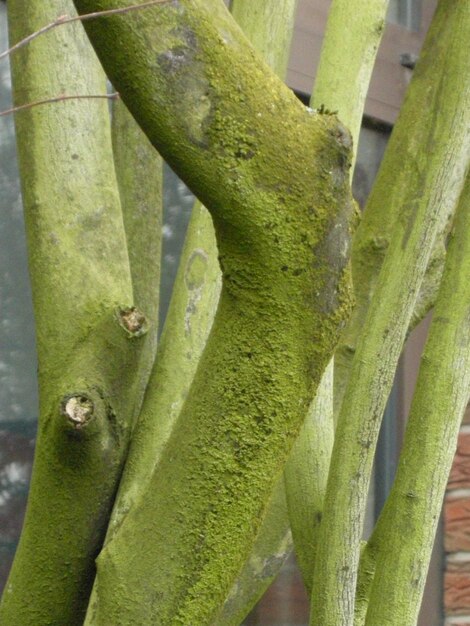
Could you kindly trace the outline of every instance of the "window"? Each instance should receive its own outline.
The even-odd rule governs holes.
[[[388,19],[391,22],[405,27],[410,30],[418,31],[421,24],[421,0],[391,0],[389,8]]]

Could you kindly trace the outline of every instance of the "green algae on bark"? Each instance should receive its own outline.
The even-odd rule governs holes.
[[[0,622],[14,626],[49,624],[82,625],[95,570],[94,560],[102,544],[128,441],[140,352],[147,338],[131,337],[119,312],[134,308],[131,277],[118,191],[114,171],[107,100],[81,98],[24,110],[15,116],[36,324],[39,364],[40,412],[35,461],[24,528],[0,609]],[[105,76],[80,24],[76,23],[36,39],[12,57],[14,98],[16,105],[64,94],[105,94]],[[63,0],[53,3],[17,0],[8,3],[10,38],[13,43],[55,19],[58,14],[73,14],[73,3]]]
[[[469,5],[451,3],[446,0],[441,2],[436,13],[405,104],[413,101],[413,91],[429,88],[438,80],[439,87],[426,110],[433,122],[431,131],[410,162],[417,171],[416,184],[403,189],[399,176],[395,185],[387,189],[388,198],[395,194],[401,196],[402,208],[359,339],[337,426],[322,523],[319,558],[315,567],[314,583],[317,595],[312,610],[312,626],[326,626],[339,623],[353,623],[357,573],[363,520],[372,464],[380,423],[402,346],[407,332],[421,284],[443,216],[450,214],[464,182],[469,153],[470,112],[468,105],[469,66],[463,44],[470,36]]]
[[[470,375],[470,175],[467,179],[459,204],[453,227],[443,276],[421,364],[394,485],[366,549],[365,562],[370,556],[376,563],[365,622],[366,626],[379,626],[398,623],[404,626],[414,626],[417,620],[447,482],[457,445],[457,439],[462,418],[469,399]]]
[[[221,3],[185,0],[119,18],[100,19],[88,24],[88,33],[117,90],[156,147],[206,205],[214,221],[223,276],[222,294],[214,324],[185,405],[144,497],[132,509],[98,559],[97,625],[115,619],[129,622],[172,624],[203,623],[214,615],[249,552],[269,494],[303,420],[323,370],[329,360],[350,305],[347,264],[352,206],[349,191],[350,136],[334,117],[308,112],[261,62]],[[81,12],[120,6],[120,2],[77,2]],[[140,533],[152,538],[152,549],[143,553],[135,543]]]

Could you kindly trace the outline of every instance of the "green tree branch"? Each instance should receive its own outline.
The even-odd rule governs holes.
[[[129,437],[135,387],[139,380],[138,364],[145,337],[140,335],[140,325],[131,326],[127,312],[133,304],[131,275],[118,191],[113,165],[107,100],[82,99],[57,106],[37,107],[17,114],[16,123],[37,333],[39,365],[40,413],[36,454],[25,525],[0,610],[0,622],[14,626],[45,623],[82,624],[94,573],[94,560],[102,544]],[[54,31],[18,51],[13,58],[14,97],[16,106],[75,90],[85,93],[106,95],[104,75],[80,24]],[[14,43],[40,28],[60,11],[69,12],[74,7],[64,0],[51,5],[19,0],[8,4],[10,36]]]
[[[116,101],[113,106],[112,115],[112,140],[114,161],[120,196],[131,273],[133,292],[133,302],[139,303],[139,310],[144,313],[147,332],[145,344],[141,353],[139,365],[140,383],[135,399],[134,422],[140,412],[143,398],[155,357],[157,345],[161,250],[162,194],[162,160],[121,101]]]
[[[137,619],[186,624],[208,621],[224,598],[253,541],[264,505],[301,423],[337,337],[338,329],[348,307],[345,271],[350,206],[348,183],[349,137],[333,117],[311,114],[261,64],[221,3],[183,2],[126,16],[88,23],[89,33],[122,97],[163,155],[208,206],[214,220],[224,280],[218,312],[189,395],[149,487],[149,495],[124,520],[117,534],[100,555],[98,569],[98,624],[118,618]],[[136,536],[142,528],[152,529],[153,547],[136,562]],[[106,590],[133,588],[133,600],[120,593],[112,601]],[[187,80],[192,80],[192,99],[181,101],[188,89]],[[85,2],[76,3],[83,12],[96,7]],[[271,148],[274,133],[279,140],[275,151]],[[294,163],[291,156],[294,147],[299,159]],[[158,597],[158,613],[150,598]],[[152,579],[152,589],[141,582]],[[98,8],[117,6],[103,2]],[[285,126],[279,133],[279,119]],[[132,49],[134,62],[127,56]]]
[[[315,570],[312,626],[352,622],[361,535],[372,461],[381,419],[399,356],[442,216],[448,215],[463,184],[464,174],[461,163],[468,163],[468,137],[469,117],[467,88],[456,87],[453,77],[458,77],[459,85],[468,84],[468,66],[462,46],[467,37],[468,7],[443,1],[440,5],[429,34],[402,113],[403,118],[416,119],[414,92],[422,90],[427,93],[428,124],[434,128],[425,145],[415,146],[414,158],[407,161],[416,173],[416,184],[405,188],[397,184],[387,188],[388,197],[400,202],[402,208],[359,339],[349,382],[343,402],[336,434],[321,530],[319,555]],[[429,101],[430,91],[437,82],[440,87],[434,91],[434,99]],[[436,81],[436,66],[442,68]]]
[[[470,177],[468,176],[459,204],[453,228],[443,277],[421,365],[396,477],[393,488],[366,549],[376,561],[375,571],[365,624],[371,626],[400,623],[404,626],[413,626],[417,620],[447,481],[456,449],[460,424],[470,396],[470,268]]]

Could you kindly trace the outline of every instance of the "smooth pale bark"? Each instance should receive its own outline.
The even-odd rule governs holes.
[[[162,202],[162,160],[121,101],[113,102],[112,119],[112,139],[115,168],[119,188],[130,266],[133,291],[133,301],[139,303],[139,308],[145,315],[148,331],[139,366],[140,376],[140,387],[135,398],[136,412],[135,418],[140,411],[143,397],[155,357],[158,332],[158,314],[160,279]]]
[[[350,137],[334,117],[308,112],[257,57],[221,3],[186,0],[127,15],[125,19],[101,19],[88,23],[88,31],[112,80],[136,118],[162,154],[212,212],[223,273],[223,287],[217,315],[185,405],[146,494],[128,516],[98,559],[98,625],[120,620],[124,623],[200,624],[211,620],[250,550],[264,508],[336,342],[340,326],[349,308],[346,269],[351,205],[348,187]],[[119,6],[119,2],[76,2],[81,11]]]
[[[306,589],[311,593],[320,522],[321,521],[329,467],[334,438],[333,405],[333,380],[334,362],[331,361],[324,373],[318,390],[299,435],[293,447],[284,471],[288,508],[297,559]]]
[[[325,107],[338,112],[338,116],[350,131],[356,147],[361,125],[365,101],[376,56],[385,25],[388,0],[370,0],[366,3],[360,0],[334,0],[330,8],[312,100],[312,106],[316,108]]]
[[[82,624],[95,569],[94,560],[102,543],[128,440],[130,416],[134,409],[134,390],[138,380],[139,353],[145,341],[140,324],[128,316],[133,305],[131,276],[120,204],[113,163],[107,99],[82,99],[33,108],[15,115],[35,312],[39,363],[40,412],[35,461],[24,528],[0,609],[0,623],[12,626],[47,624]],[[12,57],[15,105],[61,95],[105,94],[105,77],[79,23],[38,38]],[[15,0],[8,4],[11,43],[15,42],[61,15],[73,12],[73,5],[65,0],[50,3]]]
[[[248,0],[233,0],[231,10],[233,16],[253,46],[261,55],[264,60],[277,75],[283,79],[286,75],[294,26],[297,0],[259,0],[255,2]]]
[[[360,129],[367,91],[383,29],[388,4],[388,0],[378,0],[365,4],[360,0],[335,0],[331,7],[311,103],[313,108],[326,107],[331,110],[337,110],[340,117],[352,131],[353,146],[356,153]],[[330,371],[326,371],[305,423],[291,453],[285,472],[288,506],[297,557],[307,590],[311,592],[316,550],[334,436],[333,395],[333,373],[334,365],[332,361]]]
[[[395,482],[367,549],[375,555],[376,565],[365,625],[370,626],[382,626],[391,625],[414,626],[417,620],[445,490],[456,448],[460,425],[470,393],[470,177],[469,175],[460,201],[452,231],[444,273],[421,365]],[[463,88],[470,97],[470,83]],[[468,10],[466,20],[470,19]]]
[[[396,187],[386,189],[388,197],[400,202],[403,209],[396,227],[360,337],[337,428],[320,536],[320,545],[314,579],[315,592],[311,626],[345,625],[353,622],[358,559],[366,501],[374,452],[381,419],[399,356],[442,215],[448,213],[463,185],[465,165],[468,161],[470,116],[467,87],[470,69],[466,59],[464,42],[468,40],[468,5],[445,1],[440,4],[415,73],[409,96],[404,104],[403,115],[413,119],[423,112],[415,110],[414,90],[425,90],[427,94],[428,125],[433,125],[433,132],[423,146],[415,147],[414,158],[409,154],[409,166],[414,168],[420,184],[403,189],[398,178]],[[439,85],[431,101],[432,86],[437,81]]]
[[[428,87],[419,89],[416,85],[418,81],[413,78],[413,89],[408,92],[404,106],[395,125],[377,176],[353,240],[352,257],[353,280],[356,305],[343,333],[335,357],[335,416],[338,415],[350,374],[359,335],[364,323],[377,282],[379,274],[397,223],[402,212],[408,189],[418,189],[422,188],[421,169],[415,161],[422,145],[432,143],[436,126],[425,113],[429,105],[437,96],[441,88],[439,80],[430,81]],[[447,213],[442,213],[433,249],[409,325],[409,332],[422,320],[432,307],[438,290],[445,259],[445,245],[455,204],[450,202]],[[446,60],[440,57],[436,61],[445,64]],[[436,64],[436,75],[441,70]]]

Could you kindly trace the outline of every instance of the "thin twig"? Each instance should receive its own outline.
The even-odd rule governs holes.
[[[5,110],[0,112],[0,117],[15,113],[41,105],[69,100],[84,99],[112,99],[114,100],[119,98],[119,93],[115,92],[110,94],[101,94],[79,95],[63,95],[38,101],[36,101],[22,105]]]
[[[173,0],[150,0],[144,3],[133,5],[126,7],[95,12],[71,17],[67,15],[60,16],[55,20],[21,40],[13,46],[1,53],[0,54],[0,60],[8,56],[17,50],[23,47],[39,36],[60,25],[72,23],[78,21],[85,21],[107,16],[127,13],[131,11],[143,9],[159,4],[166,4]]]

